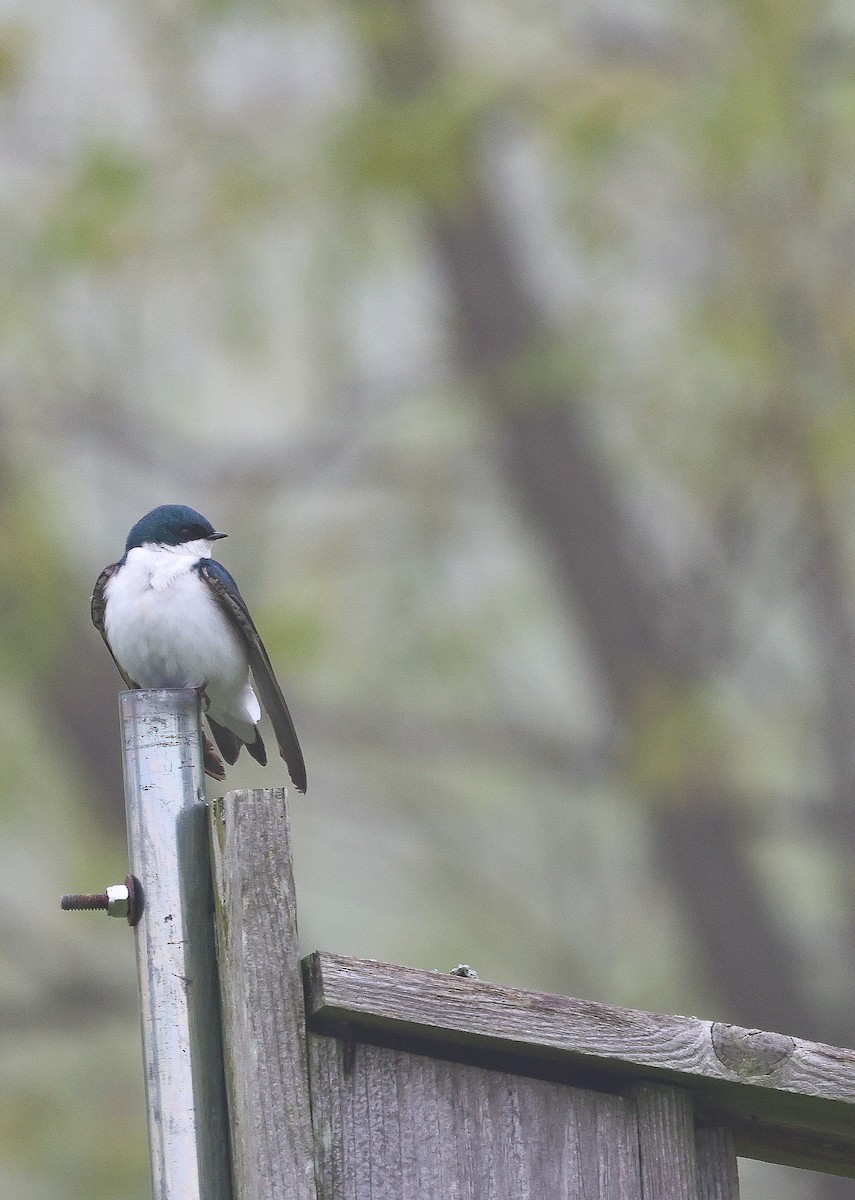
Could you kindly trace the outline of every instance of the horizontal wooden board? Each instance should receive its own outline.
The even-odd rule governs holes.
[[[431,1046],[438,1056],[454,1058],[469,1049],[478,1049],[482,1065],[495,1055],[505,1068],[510,1054],[519,1073],[541,1074],[544,1064],[575,1081],[577,1071],[607,1090],[620,1090],[638,1079],[661,1079],[694,1090],[696,1115],[711,1124],[732,1131],[738,1154],[811,1169],[855,1176],[855,1052],[785,1036],[679,1016],[665,1016],[561,996],[501,987],[473,979],[318,952],[304,961],[307,1011],[311,1029],[327,1033],[347,1031],[356,1038]]]

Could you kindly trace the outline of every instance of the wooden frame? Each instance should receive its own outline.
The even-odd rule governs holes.
[[[232,792],[212,807],[211,836],[235,1200],[504,1200],[532,1196],[555,1200],[738,1200],[737,1154],[855,1177],[855,1052],[690,1017],[664,1016],[582,1000],[502,987],[466,978],[320,952],[300,962],[285,792]]]

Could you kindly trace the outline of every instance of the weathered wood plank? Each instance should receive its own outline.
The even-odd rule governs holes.
[[[698,1200],[739,1200],[739,1183],[737,1159],[733,1136],[728,1130],[718,1127],[701,1128],[695,1130],[695,1140],[698,1169]]]
[[[285,789],[231,792],[212,806],[210,822],[227,1086],[231,1124],[235,1200],[316,1200],[303,995],[300,973],[295,900]]]
[[[635,1107],[631,1100],[364,1043],[311,1034],[309,1052],[320,1196],[328,1200],[503,1200],[513,1197],[542,1197],[549,1200],[642,1200]]]
[[[518,1055],[523,1071],[548,1062],[551,1071],[589,1070],[618,1087],[632,1079],[653,1079],[693,1089],[697,1114],[707,1123],[730,1129],[739,1154],[816,1170],[855,1176],[855,1051],[678,1016],[663,1016],[576,999],[498,987],[476,980],[318,953],[305,962],[310,1029],[333,1033],[348,1025],[368,1030],[375,1040],[408,1038],[438,1044],[446,1057],[458,1048],[473,1047]]]
[[[685,1090],[659,1084],[645,1082],[634,1086],[629,1092],[636,1102],[643,1200],[698,1200],[694,1120],[691,1094]]]

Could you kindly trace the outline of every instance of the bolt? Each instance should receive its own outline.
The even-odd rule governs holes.
[[[99,894],[69,894],[61,896],[61,909],[65,911],[95,911],[108,909],[108,897],[106,893]]]
[[[138,921],[142,912],[142,889],[135,877],[130,874],[126,876],[124,884],[109,886],[104,893],[88,894],[69,894],[61,897],[61,909],[65,911],[105,911],[112,917],[126,917],[129,925],[134,926]]]

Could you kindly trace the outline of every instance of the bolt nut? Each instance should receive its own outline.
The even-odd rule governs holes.
[[[130,910],[130,890],[125,884],[108,886],[106,890],[108,915],[114,917],[127,917]]]

